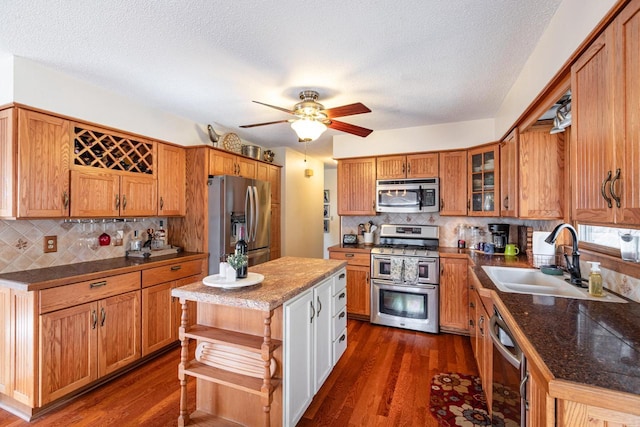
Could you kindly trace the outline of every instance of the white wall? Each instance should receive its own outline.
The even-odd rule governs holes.
[[[8,56],[6,57],[0,58],[0,82],[2,82],[0,85],[0,105],[8,104],[13,102],[13,89],[14,85],[13,68],[14,61],[12,56]]]
[[[283,164],[282,179],[282,197],[281,210],[282,220],[281,227],[283,231],[282,242],[282,256],[289,256],[323,258],[323,201],[324,179],[324,166],[322,162],[309,157],[304,162],[304,154],[286,147],[281,147],[273,150],[279,163]],[[312,169],[314,173],[310,178],[305,176],[305,169]]]
[[[329,191],[329,213],[330,217],[329,222],[329,233],[324,233],[323,240],[324,258],[328,259],[329,257],[328,247],[341,243],[340,218],[337,213],[337,168],[327,168],[325,165],[324,172],[324,189]]]
[[[206,126],[137,102],[131,99],[51,69],[35,62],[21,57],[13,57],[13,95],[9,102],[13,101],[19,103],[107,126],[182,145],[195,145],[209,142]],[[0,75],[3,83],[0,90],[0,102],[3,98],[5,82],[3,62],[0,62]]]
[[[564,0],[553,17],[506,97],[495,118],[496,127],[495,132],[495,137],[500,138],[513,126],[518,118],[572,55],[589,34],[615,4],[617,0]]]
[[[495,125],[493,119],[468,121],[389,130],[375,131],[365,139],[354,135],[337,135],[333,137],[333,158],[340,158],[422,151],[433,151],[449,149],[465,148],[493,141]]]

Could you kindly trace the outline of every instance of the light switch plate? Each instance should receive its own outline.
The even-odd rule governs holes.
[[[57,236],[44,236],[44,253],[48,253],[57,252]]]

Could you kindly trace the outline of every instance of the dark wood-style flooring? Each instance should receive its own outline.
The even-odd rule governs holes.
[[[458,372],[478,375],[468,337],[446,334],[435,335],[378,326],[354,320],[348,320],[348,348],[300,421],[299,426],[438,426],[429,411],[430,379],[439,372]],[[177,377],[177,366],[179,359],[179,349],[175,349],[142,367],[78,398],[65,406],[28,423],[0,409],[0,426],[20,427],[29,426],[120,426],[176,426],[179,406],[179,389]],[[189,398],[190,412],[195,409],[195,381],[190,381]]]

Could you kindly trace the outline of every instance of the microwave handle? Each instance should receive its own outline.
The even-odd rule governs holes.
[[[423,198],[422,187],[420,184],[418,194],[419,210],[422,211],[423,205]]]

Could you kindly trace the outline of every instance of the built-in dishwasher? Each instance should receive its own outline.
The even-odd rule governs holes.
[[[526,386],[528,376],[525,357],[513,336],[497,309],[494,306],[494,313],[490,320],[489,332],[493,343],[493,362],[492,407],[493,425],[518,426],[525,426],[527,413]]]

